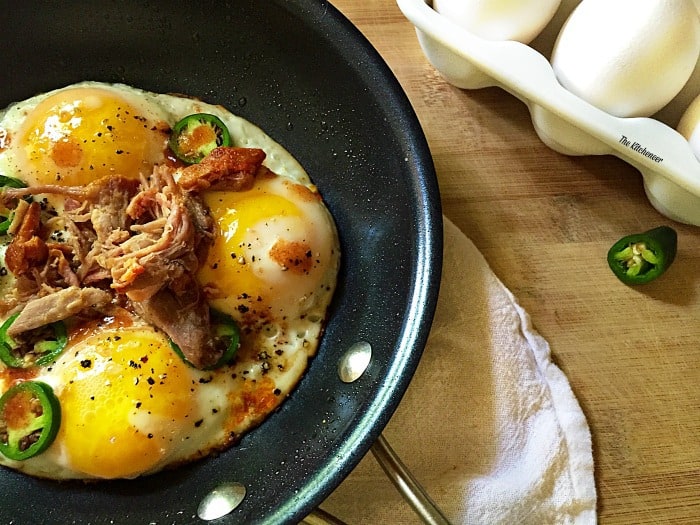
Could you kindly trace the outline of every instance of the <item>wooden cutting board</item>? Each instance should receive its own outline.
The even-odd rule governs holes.
[[[388,63],[405,90],[424,128],[434,159],[442,195],[443,212],[475,242],[497,274],[532,317],[535,326],[550,343],[555,362],[563,369],[586,415],[592,431],[600,524],[700,524],[700,228],[674,223],[654,210],[645,197],[639,172],[614,157],[567,157],[547,149],[535,134],[525,105],[496,87],[467,92],[448,85],[428,63],[419,46],[414,29],[392,0],[334,0],[333,4],[361,30]],[[645,287],[629,288],[618,282],[605,263],[607,250],[619,237],[663,224],[674,226],[680,238],[677,259],[666,275]]]

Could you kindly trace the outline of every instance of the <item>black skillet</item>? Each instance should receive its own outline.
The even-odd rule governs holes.
[[[0,469],[0,523],[27,524],[137,524],[206,523],[197,518],[197,507],[204,496],[221,482],[235,481],[247,486],[247,495],[240,507],[213,523],[295,523],[316,507],[358,463],[382,430],[398,404],[422,354],[437,298],[441,260],[441,211],[437,184],[429,151],[416,118],[396,79],[364,37],[330,3],[312,0],[283,0],[96,2],[83,0],[74,2],[3,2],[0,38],[0,107],[44,91],[88,79],[124,83],[152,91],[187,93],[227,107],[261,126],[300,160],[322,192],[337,223],[341,238],[343,260],[337,293],[321,348],[302,383],[280,410],[228,452],[190,466],[141,479],[88,485],[40,481]],[[365,375],[353,385],[339,382],[336,365],[344,351],[357,341],[369,341],[375,354]]]

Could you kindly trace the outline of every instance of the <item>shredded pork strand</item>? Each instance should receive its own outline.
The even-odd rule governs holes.
[[[88,287],[80,288],[76,286],[70,286],[51,294],[30,300],[24,307],[16,319],[7,330],[7,334],[12,337],[27,331],[58,321],[64,320],[71,316],[75,315],[88,308],[97,309],[109,304],[112,298],[108,292],[95,288]]]
[[[142,188],[126,207],[126,214],[135,223],[131,228],[132,235],[125,241],[105,251],[102,260],[103,266],[110,270],[113,282],[112,287],[120,293],[124,293],[133,301],[140,302],[149,298],[165,286],[178,279],[185,273],[194,273],[199,265],[195,250],[196,244],[195,229],[185,201],[192,197],[185,194],[173,179],[172,170],[163,165],[155,168],[150,178],[142,182]]]
[[[137,180],[120,175],[102,178],[83,186],[40,185],[26,188],[3,188],[0,192],[0,200],[8,206],[15,206],[15,219],[12,225],[12,240],[7,250],[6,264],[17,280],[14,297],[3,300],[4,309],[22,310],[14,331],[18,333],[57,319],[64,319],[83,310],[103,307],[111,302],[130,304],[133,311],[164,332],[178,345],[189,362],[201,368],[215,364],[222,350],[215,348],[210,330],[209,309],[194,276],[213,238],[213,222],[198,192],[208,189],[238,191],[251,187],[257,174],[263,169],[264,151],[257,149],[216,147],[200,164],[177,169],[166,166],[156,166],[149,177]],[[39,203],[27,204],[23,199],[29,195],[59,194],[65,197],[65,211],[58,217],[43,218]],[[66,234],[64,239],[44,239],[44,231],[56,231],[60,225]]]

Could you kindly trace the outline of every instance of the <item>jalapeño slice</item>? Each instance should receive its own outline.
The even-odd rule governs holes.
[[[2,175],[0,175],[0,187],[6,186],[13,188],[23,188],[27,186],[22,180],[13,177]]]
[[[0,327],[0,360],[12,368],[27,368],[32,366],[49,364],[56,360],[67,344],[67,333],[64,321],[58,321],[23,333],[15,339],[6,334],[9,328],[19,316],[19,312],[9,317]]]
[[[19,179],[3,175],[0,175],[0,188],[5,187],[20,188],[27,187],[25,183]],[[0,212],[0,235],[5,234],[12,223],[14,212]]]
[[[236,323],[232,317],[216,310],[210,308],[211,326],[211,330],[214,341],[214,345],[218,348],[223,348],[223,353],[219,360],[213,365],[203,370],[212,370],[223,366],[232,362],[236,354],[239,347],[240,331]],[[170,339],[170,346],[180,358],[189,365],[193,366],[187,359],[178,345]]]
[[[178,122],[173,128],[169,141],[169,146],[177,158],[187,164],[194,164],[198,163],[215,148],[222,146],[231,146],[232,142],[229,131],[225,124],[215,115],[204,113],[199,113],[187,116]]]
[[[654,280],[664,273],[674,261],[677,250],[677,232],[669,226],[661,226],[644,232],[625,236],[612,245],[608,252],[607,259],[609,266],[618,279],[624,283],[630,285],[644,284]]]
[[[41,453],[49,447],[55,438],[60,425],[61,415],[59,402],[50,386],[42,382],[34,381],[25,381],[15,385],[0,397],[0,453],[11,460],[22,461]]]

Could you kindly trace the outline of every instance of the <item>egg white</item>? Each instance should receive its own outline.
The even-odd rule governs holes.
[[[285,149],[255,125],[217,105],[182,96],[151,93],[125,85],[85,82],[61,89],[82,88],[105,90],[129,101],[159,130],[165,125],[170,127],[188,114],[205,112],[216,115],[228,126],[235,146],[262,148],[267,154],[264,164],[277,175],[257,184],[275,197],[269,201],[282,203],[278,209],[271,205],[268,214],[249,231],[238,231],[238,235],[253,236],[260,241],[257,247],[245,250],[249,267],[269,289],[264,298],[264,313],[256,316],[241,298],[248,295],[245,289],[237,289],[235,280],[224,290],[208,291],[206,282],[201,282],[213,307],[230,313],[241,325],[241,344],[234,364],[208,372],[188,367],[168,346],[167,336],[126,311],[118,310],[122,324],[117,331],[115,317],[105,316],[97,326],[73,326],[68,346],[54,364],[17,373],[0,362],[0,394],[18,381],[35,378],[52,386],[63,407],[65,425],[85,424],[84,433],[97,435],[109,418],[141,435],[153,434],[152,439],[160,439],[160,447],[137,470],[117,466],[119,456],[127,463],[137,442],[123,437],[124,447],[113,452],[118,456],[114,466],[101,466],[99,457],[90,463],[89,458],[76,458],[78,446],[65,436],[79,436],[78,429],[62,429],[53,444],[43,453],[22,462],[12,461],[0,455],[0,464],[40,477],[56,479],[134,478],[197,459],[230,446],[274,411],[297,385],[319,345],[336,282],[340,256],[338,234],[332,218],[303,167]],[[13,105],[0,113],[0,135],[8,138],[0,147],[0,174],[32,179],[14,140],[26,119],[44,99],[62,90],[55,90]],[[151,365],[164,376],[187,386],[186,398],[167,424],[154,414],[136,407]],[[94,382],[116,382],[125,385],[116,395],[110,411],[95,412],[93,420],[82,422],[70,413],[90,404],[85,400],[77,402],[76,386],[89,372]],[[270,247],[283,242],[307,245],[315,261],[308,271],[294,272],[268,257]],[[126,339],[143,343],[144,361],[115,372],[106,351],[119,355]],[[232,226],[224,216],[212,215],[219,228],[216,235],[227,235]],[[243,260],[229,258],[220,262],[219,272],[233,271]],[[0,285],[4,291],[15,284],[10,273],[0,277]],[[243,196],[209,193],[204,201],[222,197],[240,200]],[[124,338],[118,343],[99,338],[120,335]],[[168,428],[168,437],[158,436],[158,429]],[[52,199],[48,204],[61,208],[60,199]],[[101,375],[98,363],[112,371]],[[110,396],[109,389],[102,389],[99,395]],[[51,223],[60,231],[60,218]],[[116,402],[124,397],[132,400],[126,404]],[[247,212],[240,209],[241,219],[245,221]],[[165,162],[165,150],[161,159],[155,159],[155,163]],[[88,360],[91,369],[80,370]],[[149,345],[159,347],[151,355]],[[288,216],[292,208],[299,217]]]

